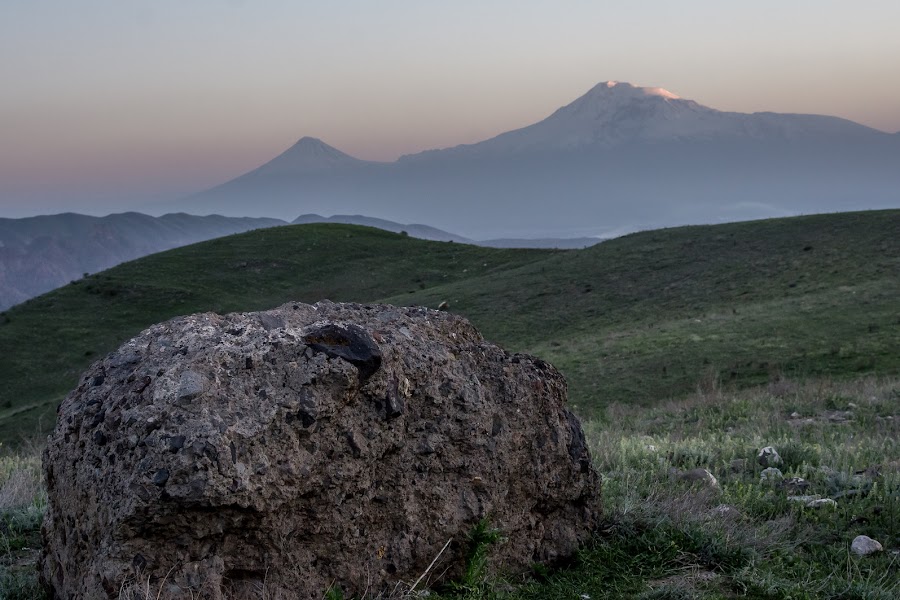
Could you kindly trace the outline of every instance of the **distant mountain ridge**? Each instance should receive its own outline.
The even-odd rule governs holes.
[[[96,217],[70,213],[19,219],[0,219],[0,311],[82,277],[84,273],[96,273],[124,262],[169,249],[254,229],[288,225],[286,221],[276,219],[236,218],[213,215],[201,217],[179,213],[155,217],[133,212]],[[476,241],[423,224],[406,224],[358,215],[334,215],[330,217],[308,214],[296,218],[291,224],[338,223],[367,226],[426,240],[452,242],[502,248],[580,248],[597,243],[600,239],[526,239]]]
[[[749,114],[719,111],[680,97],[662,88],[638,87],[628,83],[608,81],[599,84],[577,99],[536,124],[502,134],[482,142],[402,157],[401,160],[432,159],[444,153],[457,154],[464,153],[500,155],[598,147],[609,148],[628,143],[724,139],[746,137],[757,140],[774,139],[814,139],[836,135],[863,136],[885,134],[842,118],[814,115],[783,114],[767,112]]]
[[[566,238],[507,238],[480,240],[474,240],[453,234],[427,225],[417,224],[402,224],[391,221],[359,215],[335,215],[326,218],[315,214],[301,215],[291,223],[293,224],[326,223],[337,223],[368,226],[396,233],[403,233],[421,239],[435,241],[448,241],[497,248],[534,248],[557,249],[579,249],[591,246],[604,240],[600,238],[590,237]]]
[[[662,89],[611,81],[601,83],[539,122],[479,142],[404,156],[391,164],[358,160],[316,139],[304,138],[276,159],[235,179],[184,200],[181,204],[196,213],[291,215],[302,213],[368,214],[396,222],[422,222],[475,239],[605,237],[613,231],[646,229],[683,224],[724,222],[794,214],[900,207],[900,135],[889,134],[837,117],[766,112],[748,114],[716,110]]]
[[[179,213],[154,217],[134,212],[98,217],[70,213],[17,219],[0,219],[0,310],[80,278],[85,273],[93,273],[126,261],[164,250],[239,232],[285,224],[281,220],[264,218],[235,218],[216,215],[201,217]]]
[[[291,224],[332,223],[336,223],[369,226],[396,233],[404,233],[417,238],[435,241],[451,241],[470,244],[483,245],[479,242],[426,225],[418,224],[402,224],[387,220],[359,215],[333,215],[329,217],[325,217],[315,214],[306,214],[295,219]]]

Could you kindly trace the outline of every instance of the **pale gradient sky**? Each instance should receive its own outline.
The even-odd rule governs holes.
[[[609,2],[582,0],[456,0],[449,2],[418,0],[252,1],[230,0],[0,0],[0,217],[72,210],[97,214],[130,209],[152,199],[166,200],[223,182],[269,160],[304,135],[312,135],[362,159],[392,160],[401,154],[479,140],[538,121],[601,81],[616,80],[661,87],[720,110],[820,113],[841,116],[888,132],[900,131],[900,3],[896,0],[758,0],[750,4],[707,0]]]

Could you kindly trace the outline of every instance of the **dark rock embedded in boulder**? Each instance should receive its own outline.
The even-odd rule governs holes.
[[[304,336],[304,340],[314,352],[322,352],[330,357],[343,359],[357,367],[360,379],[368,379],[377,371],[381,364],[382,355],[372,336],[362,328],[353,324],[342,324],[328,323],[314,328]]]
[[[506,538],[490,553],[491,567],[515,573],[570,555],[590,534],[600,515],[599,484],[579,422],[565,407],[566,382],[552,366],[530,356],[512,355],[485,341],[465,319],[438,310],[324,303],[315,305],[291,304],[264,313],[191,315],[153,326],[92,367],[62,405],[44,457],[49,500],[44,526],[42,577],[56,598],[114,598],[127,585],[149,581],[171,598],[271,598],[319,598],[332,583],[349,595],[371,594],[412,583],[451,540],[432,573],[445,578],[461,575],[465,535],[484,518]]]

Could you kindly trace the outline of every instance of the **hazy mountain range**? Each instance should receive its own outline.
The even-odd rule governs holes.
[[[18,219],[0,219],[0,310],[79,278],[86,272],[93,273],[126,261],[171,248],[226,235],[285,223],[277,219],[235,218],[216,216],[201,217],[184,214],[169,214],[157,218],[135,212],[96,217],[69,213]]]
[[[84,273],[94,273],[127,261],[165,250],[209,239],[260,228],[289,225],[285,220],[266,218],[239,218],[216,216],[199,217],[180,213],[154,217],[138,213],[126,213],[97,217],[67,213],[62,214],[16,219],[0,219],[0,311],[82,277]],[[294,220],[294,224],[319,223],[341,223],[370,226],[427,240],[456,242],[498,247],[532,247],[581,248],[599,242],[596,238],[476,241],[425,225],[400,223],[357,215],[337,215],[328,217],[308,213]]]
[[[404,233],[417,238],[435,241],[451,241],[489,247],[504,248],[541,248],[578,249],[587,247],[600,242],[604,238],[592,237],[560,238],[545,237],[541,238],[500,238],[475,240],[444,231],[427,225],[417,224],[402,224],[387,220],[359,215],[336,215],[329,217],[324,217],[314,214],[300,216],[291,223],[295,224],[318,223],[339,223],[369,226],[397,233]]]
[[[659,88],[641,88],[627,83],[603,82],[538,123],[477,143],[405,156],[392,163],[362,161],[308,136],[269,162],[233,180],[179,202],[178,208],[189,212],[288,217],[301,213],[360,213],[400,222],[424,222],[474,238],[608,236],[627,231],[686,223],[706,223],[791,214],[900,206],[900,135],[885,133],[844,119],[817,115],[726,112],[707,107]]]
[[[368,225],[427,239],[506,247],[583,247],[602,239],[638,230],[681,224],[742,220],[762,217],[900,206],[900,134],[887,134],[844,119],[826,116],[767,113],[748,114],[718,111],[659,88],[641,88],[626,83],[604,82],[538,123],[477,143],[405,156],[392,163],[362,161],[308,136],[269,162],[227,183],[175,203],[179,211],[237,217],[196,217],[181,213],[154,218],[136,212],[99,218],[72,214],[0,220],[0,310],[88,273],[157,251],[251,229],[285,224],[297,214],[304,214],[293,222],[335,222]]]

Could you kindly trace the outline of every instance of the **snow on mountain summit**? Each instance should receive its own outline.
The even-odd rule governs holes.
[[[770,113],[744,113],[720,111],[682,97],[662,87],[642,87],[620,81],[603,81],[541,121],[477,143],[427,151],[401,157],[398,162],[407,165],[420,162],[439,162],[444,159],[471,161],[498,159],[507,161],[521,155],[544,155],[601,151],[626,145],[653,146],[685,142],[696,143],[782,143],[794,140],[820,141],[887,135],[852,122],[834,117]],[[284,180],[307,174],[342,174],[379,167],[380,163],[357,159],[313,137],[303,137],[276,158],[235,180],[240,185],[262,178]]]
[[[629,97],[656,96],[668,99],[680,99],[679,96],[661,87],[639,87],[626,82],[610,81],[606,81],[598,84],[587,93],[586,96],[608,96]]]
[[[706,106],[659,87],[641,87],[623,82],[602,81],[534,124],[477,143],[422,152],[389,164],[357,160],[315,138],[303,138],[265,166],[190,198],[187,204],[193,212],[228,214],[371,214],[400,223],[431,221],[471,237],[494,238],[572,235],[656,226],[768,217],[783,214],[847,210],[868,197],[866,208],[895,207],[900,186],[900,138],[841,118],[819,115],[727,112]]]
[[[571,103],[559,109],[545,120],[532,126],[543,130],[552,135],[562,135],[570,145],[581,145],[588,143],[612,143],[635,137],[651,137],[677,135],[679,131],[672,131],[672,123],[685,120],[686,130],[695,127],[698,114],[711,114],[717,112],[658,87],[640,87],[627,83],[608,81],[599,84]]]
[[[434,159],[440,156],[478,157],[505,156],[531,152],[569,151],[584,148],[607,148],[627,143],[668,142],[679,140],[750,139],[799,139],[814,136],[849,135],[868,135],[875,131],[844,119],[812,115],[791,115],[772,113],[741,113],[720,111],[681,97],[661,87],[641,87],[626,82],[606,81],[594,86],[586,93],[535,124],[504,133],[482,142],[405,157],[403,160]]]
[[[675,138],[687,135],[705,135],[716,115],[721,113],[690,100],[686,100],[661,87],[639,87],[626,82],[606,81],[596,85],[583,95],[538,123],[516,130],[510,131],[476,144],[464,145],[441,151],[430,151],[418,156],[433,158],[444,153],[481,156],[517,154],[522,152],[568,150],[589,146],[610,146],[629,141]]]

